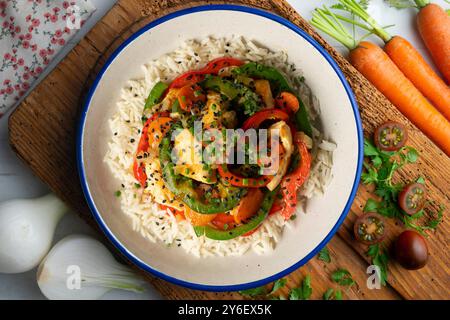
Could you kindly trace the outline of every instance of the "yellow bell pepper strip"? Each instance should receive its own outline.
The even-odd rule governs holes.
[[[216,218],[216,214],[203,214],[196,212],[187,206],[185,209],[184,215],[187,220],[194,226],[202,226],[207,225],[211,222]]]
[[[233,239],[243,235],[248,234],[259,227],[267,217],[274,201],[276,195],[279,189],[278,188],[272,191],[267,191],[264,196],[261,206],[257,212],[254,216],[250,218],[241,225],[229,230],[222,230],[216,229],[210,226],[194,226],[194,230],[197,236],[199,237],[204,235],[208,238],[215,240],[223,241]]]

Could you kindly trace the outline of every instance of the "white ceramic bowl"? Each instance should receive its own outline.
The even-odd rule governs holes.
[[[329,241],[345,218],[354,198],[361,173],[362,157],[362,128],[355,99],[342,73],[327,52],[304,32],[286,20],[267,12],[240,6],[218,5],[198,7],[176,12],[151,23],[129,38],[108,60],[91,89],[82,113],[77,145],[79,171],[86,198],[94,216],[105,233],[120,251],[141,268],[168,281],[191,288],[216,291],[233,291],[258,286],[275,280],[291,272],[308,261]],[[285,228],[282,238],[272,254],[259,256],[251,252],[240,257],[197,258],[185,253],[183,249],[176,247],[168,248],[160,243],[152,243],[132,230],[130,219],[122,214],[119,202],[113,197],[117,182],[103,160],[111,133],[107,122],[114,112],[119,95],[127,80],[142,76],[141,65],[175,49],[185,40],[194,38],[201,39],[210,35],[217,37],[230,36],[234,34],[254,40],[274,51],[284,50],[288,53],[290,61],[303,71],[309,85],[321,103],[321,120],[325,134],[339,145],[334,154],[333,179],[324,196],[311,200],[308,205],[308,214],[299,216],[291,228]]]

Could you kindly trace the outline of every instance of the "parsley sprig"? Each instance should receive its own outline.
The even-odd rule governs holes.
[[[332,273],[331,278],[333,281],[343,286],[352,286],[356,284],[356,283],[353,279],[351,274],[348,270],[340,268],[341,269],[338,269]]]
[[[367,252],[366,251],[367,256],[371,258],[373,264],[379,267],[380,271],[379,278],[381,285],[386,286],[388,275],[388,263],[389,257],[386,250],[382,248],[380,244],[375,244],[370,246],[369,247],[369,248]]]
[[[336,290],[332,289],[334,288],[330,288],[324,293],[323,298],[323,300],[342,300],[342,291],[338,289]]]
[[[245,296],[254,298],[257,297],[268,298],[274,300],[287,300],[283,295],[278,296],[272,295],[277,291],[287,285],[287,279],[283,278],[275,281],[273,286],[270,292],[266,286],[265,286],[239,291],[239,293]],[[310,275],[306,275],[299,287],[291,289],[289,295],[289,300],[308,300],[312,294],[311,277]]]
[[[289,295],[289,300],[306,300],[310,299],[312,292],[311,282],[311,278],[310,275],[306,275],[301,285],[297,288],[292,289]]]
[[[331,261],[331,259],[329,251],[327,247],[323,247],[319,252],[318,255],[318,259],[327,263],[330,263]]]
[[[379,201],[369,198],[364,208],[364,212],[376,212],[386,217],[398,219],[407,227],[415,230],[424,235],[426,230],[436,229],[442,219],[443,211],[443,206],[438,213],[436,218],[430,221],[425,225],[419,225],[416,221],[427,215],[424,209],[412,216],[408,215],[402,211],[398,204],[398,198],[400,193],[404,187],[404,183],[394,183],[393,180],[394,173],[405,165],[417,162],[419,155],[416,149],[406,146],[395,152],[389,152],[381,151],[377,148],[369,141],[365,139],[364,144],[364,153],[369,161],[364,162],[365,173],[364,171],[361,177],[364,184],[375,184],[375,193],[381,200]],[[419,177],[416,182],[421,183],[425,183],[424,177]]]

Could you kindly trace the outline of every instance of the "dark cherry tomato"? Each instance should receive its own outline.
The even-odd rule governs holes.
[[[405,145],[408,135],[405,126],[399,123],[390,121],[383,124],[376,129],[374,136],[374,140],[376,145],[380,150],[387,151],[397,151]]]
[[[424,207],[426,199],[426,194],[425,185],[418,183],[414,183],[406,186],[402,191],[399,196],[399,205],[405,213],[409,215],[413,215],[420,211]]]
[[[425,266],[427,262],[428,258],[428,250],[426,242],[423,236],[416,232],[411,230],[407,230],[402,233],[398,238],[395,243],[395,253],[397,261],[406,269],[410,270],[414,270],[419,269]]]
[[[357,219],[354,225],[354,233],[357,240],[365,244],[371,245],[382,241],[385,235],[385,228],[384,221],[381,216],[376,213],[365,213]]]

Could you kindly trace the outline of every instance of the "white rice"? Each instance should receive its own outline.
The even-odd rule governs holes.
[[[130,80],[128,86],[123,89],[117,112],[109,121],[112,134],[105,160],[114,175],[122,184],[120,201],[123,212],[130,217],[133,229],[152,242],[158,241],[170,246],[181,246],[185,251],[198,257],[219,256],[239,256],[250,250],[260,254],[266,254],[274,249],[282,234],[286,222],[279,214],[271,215],[253,235],[226,241],[218,241],[196,236],[191,225],[186,221],[177,222],[175,218],[164,210],[159,209],[158,205],[143,196],[142,191],[135,187],[135,180],[131,168],[135,151],[142,127],[141,117],[146,98],[153,85],[159,81],[169,82],[177,76],[187,71],[200,68],[212,59],[224,56],[230,56],[244,60],[260,62],[274,67],[283,72],[295,90],[299,93],[307,108],[312,119],[317,119],[320,113],[318,101],[303,82],[301,72],[288,62],[287,54],[283,51],[273,52],[241,37],[235,37],[226,39],[207,38],[201,41],[192,40],[185,43],[176,50],[157,59],[144,66],[144,79]],[[325,140],[319,131],[314,128],[313,138],[314,146],[312,151],[313,159],[311,173],[300,194],[304,200],[322,194],[332,178],[332,152],[337,146],[333,143]]]

